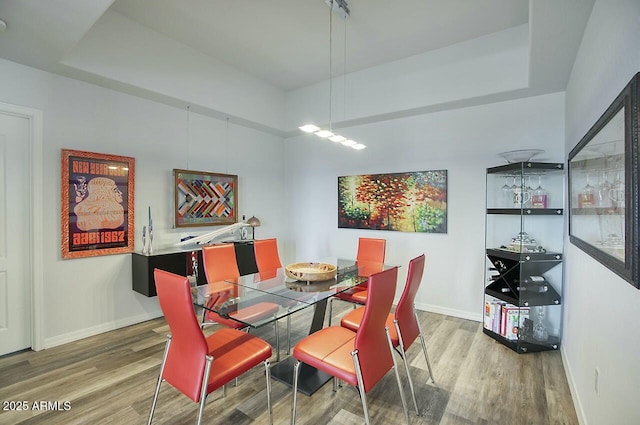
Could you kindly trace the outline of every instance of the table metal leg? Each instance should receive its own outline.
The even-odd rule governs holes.
[[[332,376],[303,363],[300,367],[298,382],[298,391],[309,396],[314,393],[330,380]],[[271,366],[271,377],[293,388],[293,380],[295,359],[291,356]],[[311,334],[323,328],[327,304],[327,300],[325,299],[315,304],[313,317],[309,332]]]

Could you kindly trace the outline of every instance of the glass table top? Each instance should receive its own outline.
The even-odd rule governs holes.
[[[236,279],[210,283],[192,287],[192,295],[194,305],[217,313],[226,318],[231,318],[251,327],[256,328],[284,317],[367,281],[370,274],[393,266],[376,263],[357,263],[353,260],[330,257],[316,261],[337,266],[336,278],[325,281],[313,282],[297,281],[286,276],[284,268],[245,275]],[[255,313],[263,309],[265,314]]]

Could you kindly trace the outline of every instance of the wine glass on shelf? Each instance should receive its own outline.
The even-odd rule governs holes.
[[[522,208],[522,190],[521,181],[518,181],[519,179],[521,180],[522,178],[521,176],[516,174],[517,175],[513,175],[513,181],[511,187],[511,192],[508,206],[511,207]]]
[[[508,175],[504,175],[505,181],[504,185],[500,187],[501,193],[501,200],[502,198],[501,204],[505,207],[510,207],[512,203],[513,194],[512,187],[508,183],[508,178],[513,177],[515,185],[515,176],[511,176],[507,174]]]
[[[524,176],[523,188],[522,191],[523,200],[522,202],[524,207],[530,207],[531,205],[531,198],[533,190],[531,186],[531,175],[528,174]]]
[[[542,173],[537,173],[538,181],[538,186],[533,190],[531,198],[531,208],[547,208],[547,203],[548,199],[546,190],[541,186],[541,179]]]

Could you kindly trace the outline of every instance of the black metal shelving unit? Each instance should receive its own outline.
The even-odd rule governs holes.
[[[563,196],[558,196],[554,203],[559,208],[532,208],[524,204],[514,207],[507,205],[495,206],[491,205],[489,191],[487,196],[487,238],[486,255],[488,266],[484,290],[485,303],[484,326],[484,333],[495,340],[519,353],[526,353],[560,349],[561,334],[556,335],[549,331],[560,328],[562,301],[562,273],[551,272],[557,267],[562,267],[563,259],[563,252],[551,252],[543,248],[531,251],[521,247],[507,246],[507,240],[500,243],[489,241],[490,226],[506,227],[513,226],[513,235],[525,231],[528,225],[537,220],[538,228],[547,220],[564,220]],[[525,187],[525,176],[537,175],[554,176],[557,181],[564,182],[564,167],[562,163],[522,162],[487,168],[487,186],[489,190],[489,178],[508,176],[519,182],[521,187]],[[546,313],[551,309],[555,309],[551,319],[556,321],[556,326],[550,326],[550,320]],[[552,238],[559,238],[557,246],[562,247],[563,234],[560,232]],[[513,217],[504,225],[501,217]]]

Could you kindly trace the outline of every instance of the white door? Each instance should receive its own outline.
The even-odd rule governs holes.
[[[31,333],[30,264],[29,242],[31,238],[30,231],[30,183],[29,166],[29,122],[26,118],[0,113],[0,355],[31,347]]]

